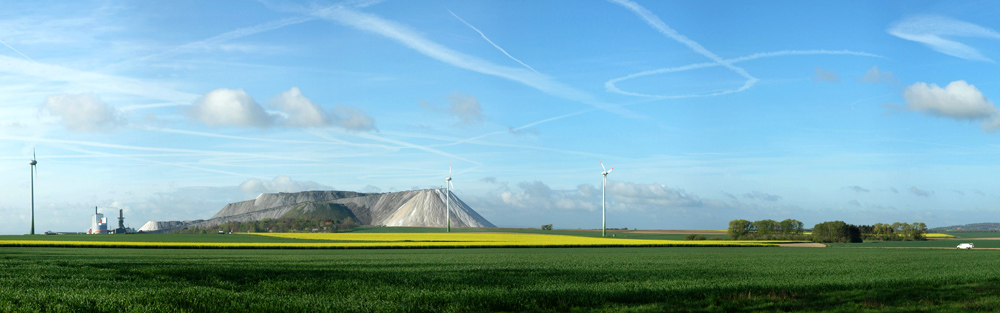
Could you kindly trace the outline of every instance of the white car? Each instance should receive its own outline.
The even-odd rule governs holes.
[[[957,246],[958,249],[971,249],[974,247],[973,243],[962,243]]]

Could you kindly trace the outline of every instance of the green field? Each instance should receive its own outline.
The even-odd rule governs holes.
[[[0,311],[173,312],[196,311],[229,312],[279,311],[284,312],[447,312],[514,311],[610,311],[633,312],[687,311],[744,312],[771,311],[994,311],[1000,309],[1000,251],[986,250],[967,251],[912,249],[793,248],[582,248],[502,249],[342,250],[210,250],[62,248],[0,248]]]
[[[1000,232],[948,232],[947,234],[953,235],[957,238],[1000,238]]]
[[[564,229],[546,230],[527,228],[452,228],[452,232],[493,232],[516,233],[549,234],[591,237],[602,237],[601,230],[572,230]],[[637,239],[668,240],[683,240],[686,234],[661,234],[641,233],[629,230],[609,230],[606,237]],[[443,228],[425,227],[378,227],[366,226],[356,228],[351,232],[368,233],[379,233],[384,232],[395,233],[418,232],[443,232]],[[708,238],[718,237],[721,239],[730,239],[725,233],[709,235],[702,235]]]
[[[979,240],[967,238],[963,239],[931,240],[923,241],[867,241],[863,243],[830,243],[829,246],[834,247],[856,247],[879,248],[950,248],[954,249],[961,243],[974,243],[975,248],[1000,248],[1000,240]]]

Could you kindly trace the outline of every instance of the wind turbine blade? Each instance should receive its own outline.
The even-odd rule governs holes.
[[[611,168],[611,169],[606,172],[610,173],[612,170],[613,172],[614,167]]]
[[[447,183],[449,184],[452,191],[453,193],[455,189],[455,188],[453,183],[450,181]]]
[[[604,166],[602,161],[600,159],[599,162],[601,164],[603,172],[604,171],[606,171],[606,170],[605,166]]]

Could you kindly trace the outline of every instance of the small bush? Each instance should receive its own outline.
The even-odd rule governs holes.
[[[684,240],[706,240],[706,237],[701,235],[693,234],[689,234],[684,237]]]

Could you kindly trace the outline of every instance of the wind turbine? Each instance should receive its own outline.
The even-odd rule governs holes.
[[[604,166],[602,161],[599,160],[600,165],[601,164],[603,172],[602,173],[603,177],[602,192],[602,237],[606,237],[606,225],[605,196],[605,192],[607,180],[607,176],[612,170],[613,172],[614,166],[609,170]]]
[[[447,232],[450,232],[450,195],[453,184],[451,183],[452,179],[451,175],[452,173],[451,165],[449,162],[449,174],[445,181],[447,193],[446,194],[446,220]]]
[[[36,167],[37,163],[34,148],[33,151],[33,156],[31,161],[29,162],[31,170],[30,176],[31,178],[31,223],[30,234],[33,235],[35,234],[34,219],[34,179],[37,174]]]

